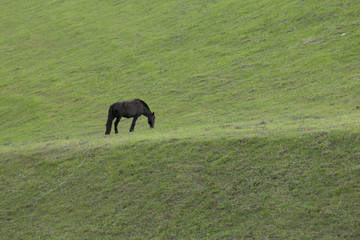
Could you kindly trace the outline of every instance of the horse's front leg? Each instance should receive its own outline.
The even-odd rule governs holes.
[[[130,130],[128,131],[133,132],[134,131],[135,123],[136,125],[136,120],[137,120],[139,116],[134,116],[131,126]]]
[[[118,124],[121,118],[122,117],[117,117],[115,123],[114,121],[115,133],[116,135],[118,132]]]

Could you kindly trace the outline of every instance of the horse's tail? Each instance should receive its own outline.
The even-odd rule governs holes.
[[[112,104],[109,108],[108,115],[108,117],[106,125],[106,130],[105,134],[107,135],[110,134],[113,120],[114,119],[114,115],[113,110],[114,106]]]

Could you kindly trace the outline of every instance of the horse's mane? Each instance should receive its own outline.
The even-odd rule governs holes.
[[[138,100],[149,110],[150,110],[149,106],[142,100],[140,99],[135,99]]]

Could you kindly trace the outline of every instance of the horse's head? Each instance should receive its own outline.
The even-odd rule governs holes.
[[[149,118],[148,116],[148,122],[150,126],[150,128],[154,128],[155,120],[155,114],[153,111],[152,114]]]

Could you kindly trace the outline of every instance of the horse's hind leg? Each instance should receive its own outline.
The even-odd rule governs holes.
[[[122,117],[116,117],[116,121],[114,123],[115,130],[115,134],[119,133],[118,132],[118,124],[121,118]]]

